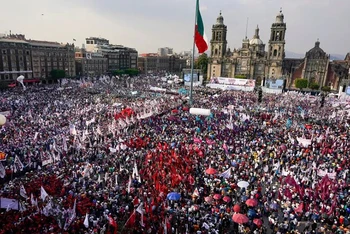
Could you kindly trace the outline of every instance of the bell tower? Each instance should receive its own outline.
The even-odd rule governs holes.
[[[218,17],[217,18],[216,22],[217,23],[212,26],[212,37],[210,43],[210,48],[211,52],[208,65],[207,78],[209,79],[212,77],[221,77],[224,66],[223,61],[225,56],[227,52],[227,27],[224,23],[224,19],[220,10],[220,13]]]
[[[282,76],[282,64],[283,60],[285,57],[285,42],[286,24],[284,21],[284,16],[282,12],[282,7],[280,11],[280,12],[276,17],[276,21],[272,24],[267,57],[268,63],[268,68],[267,75],[268,73],[268,78],[281,78]]]
[[[227,34],[227,27],[224,23],[224,19],[222,15],[221,10],[220,13],[218,17],[215,25],[213,25],[212,30],[212,38],[210,42],[211,46],[211,57],[214,58],[221,58],[226,55],[225,54],[227,50],[227,42],[226,38]]]

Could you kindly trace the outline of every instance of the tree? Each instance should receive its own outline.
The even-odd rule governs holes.
[[[64,70],[61,70],[55,69],[50,72],[51,78],[56,79],[60,79],[65,78],[66,75]]]
[[[317,90],[321,87],[320,86],[318,83],[314,83],[314,82],[310,84],[309,87],[309,88],[313,90]]]
[[[205,75],[207,73],[208,61],[208,57],[206,53],[204,53],[200,55],[194,65],[195,65],[195,69],[200,69],[203,75]]]
[[[240,75],[235,75],[235,78],[241,79],[245,79],[248,77],[246,75],[242,74]]]
[[[320,89],[325,92],[330,92],[331,90],[332,89],[328,86],[324,86]]]
[[[125,74],[126,74],[130,76],[137,76],[139,73],[140,72],[136,69],[129,68],[131,69],[127,69],[125,70]]]
[[[295,87],[300,89],[301,90],[305,88],[307,88],[308,84],[308,80],[303,78],[297,78],[295,81]]]
[[[115,76],[120,76],[126,73],[125,72],[124,70],[114,70],[113,72],[112,70],[112,75]]]

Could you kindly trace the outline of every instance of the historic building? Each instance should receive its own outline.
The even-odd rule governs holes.
[[[286,73],[287,81],[287,87],[294,88],[294,83],[295,79],[299,78],[303,78],[307,79],[309,84],[315,83],[319,85],[320,89],[324,86],[329,86],[333,90],[338,90],[338,89],[342,82],[342,80],[345,80],[349,78],[349,62],[348,54],[344,60],[338,60],[334,61],[330,60],[330,55],[325,52],[320,46],[320,42],[317,40],[314,47],[307,52],[304,59],[299,60],[296,64],[299,63],[293,70],[287,73],[288,69],[284,69]],[[284,64],[290,63],[287,58]]]
[[[0,38],[0,80],[9,82],[15,80],[18,76],[23,75],[27,79],[33,78],[32,65],[31,45],[26,41],[23,35],[16,35],[16,36]]]
[[[76,74],[80,76],[98,76],[106,74],[108,69],[108,59],[105,57],[100,53],[90,52],[86,52],[86,49],[82,49],[76,50],[75,54]]]
[[[49,83],[54,82],[50,79],[51,77],[51,70],[61,70],[65,71],[66,77],[73,77],[76,75],[75,70],[75,61],[74,44],[62,44],[55,42],[42,41],[32,40],[27,40],[31,46],[32,54],[33,76],[34,78],[38,78],[44,82],[48,82]]]
[[[1,54],[0,59],[0,79],[7,82],[14,82],[18,76],[23,75],[25,78],[24,82],[28,83],[31,82],[44,82],[42,83],[52,82],[50,74],[52,70],[64,70],[67,77],[71,77],[75,76],[74,45],[72,44],[62,44],[54,42],[31,40],[26,39],[24,35],[18,34],[11,34],[4,37],[0,38],[0,50]]]
[[[149,53],[147,54],[141,54],[139,58],[138,59],[138,68],[141,73],[146,73],[165,72],[180,73],[183,69],[187,67],[187,59],[184,59],[179,57],[175,55],[165,56],[160,56],[157,54],[153,53]]]
[[[233,77],[255,79],[260,80],[264,77],[274,78],[278,78],[282,77],[282,66],[285,55],[285,43],[286,23],[284,23],[284,16],[281,11],[276,17],[276,21],[272,25],[271,30],[271,34],[268,46],[268,52],[265,51],[265,44],[260,38],[258,25],[253,36],[250,40],[246,37],[243,39],[241,48],[232,50],[227,49],[227,27],[224,23],[224,19],[221,12],[216,23],[212,28],[212,37],[210,44],[211,54],[209,60],[207,77]]]
[[[86,51],[88,52],[101,53],[104,57],[108,59],[108,71],[112,71],[130,69],[137,69],[137,65],[138,53],[136,49],[131,48],[120,45],[115,45],[109,44],[109,40],[102,38],[91,37],[86,39]]]
[[[344,60],[332,61],[329,55],[320,48],[320,41],[316,42],[314,47],[305,54],[305,58],[301,59],[295,59],[285,58],[285,47],[286,43],[285,39],[287,26],[284,20],[284,16],[281,10],[272,24],[271,29],[270,36],[267,47],[267,51],[265,51],[265,45],[259,35],[259,27],[256,28],[254,35],[250,40],[246,37],[243,39],[241,48],[231,51],[227,46],[227,27],[224,23],[224,19],[221,12],[212,28],[212,37],[210,43],[210,54],[207,74],[208,80],[212,77],[220,77],[245,78],[257,80],[256,84],[259,85],[261,79],[287,79],[287,88],[294,88],[294,82],[296,78],[303,78],[308,79],[309,83],[317,83],[319,87],[328,86],[333,90],[337,90],[342,83],[349,83],[350,75],[350,54],[349,52]]]

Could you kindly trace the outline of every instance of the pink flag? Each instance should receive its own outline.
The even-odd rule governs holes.
[[[208,138],[207,137],[206,142],[208,145],[212,145],[215,144],[215,141],[211,140]]]
[[[202,143],[202,140],[198,138],[194,137],[193,138],[194,143],[200,143],[198,144]]]

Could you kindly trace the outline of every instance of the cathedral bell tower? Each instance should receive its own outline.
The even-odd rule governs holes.
[[[224,19],[221,12],[217,19],[216,23],[212,28],[212,38],[210,42],[211,46],[211,57],[216,58],[222,58],[225,54],[227,50],[227,42],[226,38],[227,32],[227,27],[224,23]]]
[[[284,21],[284,16],[281,9],[279,14],[276,17],[276,21],[272,25],[271,29],[271,33],[269,43],[268,53],[267,57],[268,63],[267,69],[268,67],[267,75],[268,73],[268,78],[277,78],[277,79],[282,77],[282,64],[283,60],[285,57],[285,42],[286,24]]]
[[[220,13],[217,19],[215,24],[212,26],[212,37],[210,43],[210,48],[211,52],[210,57],[207,76],[208,78],[213,77],[217,77],[221,76],[222,68],[222,61],[227,51],[227,27],[224,23],[224,19],[222,15],[221,10]]]

